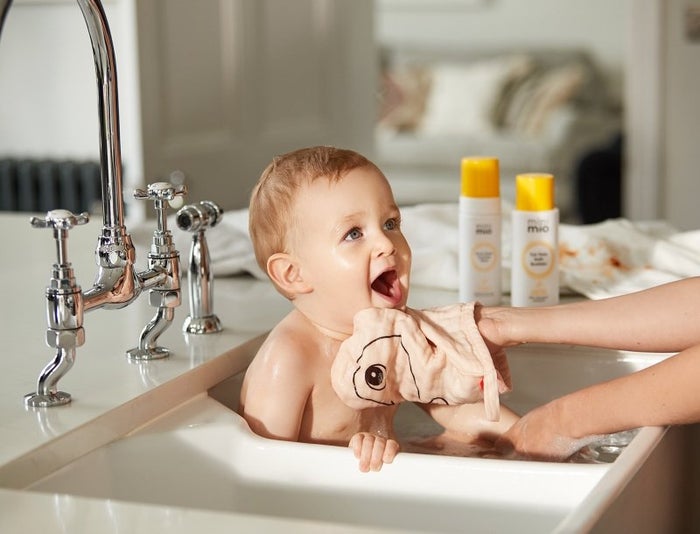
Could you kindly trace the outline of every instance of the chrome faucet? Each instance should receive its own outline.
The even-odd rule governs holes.
[[[157,345],[157,340],[161,333],[170,326],[174,318],[174,308],[181,304],[179,261],[179,254],[173,243],[171,232],[167,228],[167,211],[168,203],[177,197],[186,195],[185,185],[174,186],[166,182],[159,182],[148,186],[147,190],[136,189],[134,196],[138,199],[153,200],[155,204],[157,227],[153,235],[151,249],[148,255],[148,270],[137,275],[145,287],[147,277],[155,281],[149,293],[149,304],[157,309],[156,314],[143,330],[139,339],[139,346],[126,352],[130,360],[147,360],[163,358],[169,355],[168,349]]]
[[[84,298],[80,287],[76,282],[71,264],[68,260],[67,246],[68,232],[71,227],[88,223],[88,214],[84,213],[77,216],[66,210],[55,210],[48,212],[44,220],[34,217],[29,220],[35,228],[52,228],[56,242],[57,261],[53,266],[52,274],[49,285],[46,289],[47,317],[48,327],[46,334],[46,343],[57,350],[55,359],[46,366],[40,375],[36,393],[25,395],[25,402],[31,406],[42,406],[61,405],[70,402],[70,394],[57,390],[57,383],[73,365],[77,348],[83,344],[85,339],[83,324]]]
[[[86,23],[92,46],[97,81],[100,130],[100,156],[103,222],[95,253],[98,270],[92,287],[83,292],[76,283],[66,250],[68,232],[73,226],[88,222],[87,214],[75,215],[65,210],[53,210],[44,219],[32,218],[32,226],[53,228],[59,256],[46,294],[48,320],[47,343],[57,351],[55,360],[44,368],[38,382],[37,391],[24,397],[26,406],[45,407],[70,403],[70,395],[57,390],[57,382],[72,366],[76,348],[84,343],[82,312],[101,308],[116,309],[124,307],[134,301],[144,289],[151,289],[151,304],[158,309],[156,316],[143,331],[137,349],[128,352],[131,359],[148,359],[167,356],[167,350],[156,346],[156,339],[172,320],[173,307],[180,304],[180,292],[178,257],[165,223],[165,202],[169,197],[186,194],[184,186],[175,187],[164,183],[152,184],[146,192],[136,191],[136,197],[154,199],[159,217],[158,228],[154,234],[148,269],[140,273],[135,270],[135,248],[124,224],[124,209],[116,63],[112,38],[101,0],[77,0]],[[12,1],[0,0],[0,34]]]
[[[133,267],[134,247],[125,227],[123,218],[124,206],[122,191],[122,169],[117,84],[116,63],[111,35],[105,14],[100,0],[76,0],[84,16],[91,41],[98,85],[98,102],[100,129],[100,157],[103,221],[103,227],[99,237],[96,252],[98,271],[93,286],[84,293],[85,309],[104,307],[111,308],[122,308],[138,297],[139,292],[136,273]],[[13,0],[0,0],[0,33],[10,7]]]

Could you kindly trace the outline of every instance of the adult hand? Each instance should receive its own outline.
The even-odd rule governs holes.
[[[505,455],[517,458],[551,461],[561,461],[570,457],[586,445],[595,440],[598,436],[590,436],[582,438],[574,438],[566,434],[565,425],[561,418],[556,401],[552,401],[529,412],[522,417],[506,432],[496,440],[495,447]]]
[[[508,311],[502,308],[486,308],[479,306],[475,308],[475,320],[480,333],[490,352],[495,368],[509,389],[512,388],[512,383],[510,371],[506,354],[505,347],[512,346],[518,343],[511,340],[509,336],[508,329],[509,324],[502,317],[507,315]]]

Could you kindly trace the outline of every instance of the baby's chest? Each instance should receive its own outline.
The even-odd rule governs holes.
[[[355,434],[359,432],[370,432],[388,436],[392,434],[393,420],[396,411],[394,407],[381,407],[358,410],[347,407],[332,391],[331,395],[313,395],[305,415],[305,425],[310,433],[318,440],[335,440],[344,444]]]
[[[341,439],[348,438],[361,430],[362,420],[361,413],[346,406],[332,390],[325,392],[316,390],[310,397],[305,413],[305,424],[313,434],[318,435],[334,436]]]

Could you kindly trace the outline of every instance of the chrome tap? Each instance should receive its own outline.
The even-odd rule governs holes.
[[[53,228],[58,258],[53,267],[51,279],[46,291],[48,328],[46,334],[46,343],[57,350],[55,359],[43,369],[39,378],[36,392],[25,395],[25,404],[30,407],[48,407],[68,404],[71,400],[70,394],[57,390],[57,382],[68,372],[75,360],[76,348],[84,344],[85,338],[83,319],[84,312],[98,307],[86,308],[87,292],[83,292],[77,283],[67,252],[68,231],[75,226],[87,223],[89,218],[88,214],[75,215],[67,210],[52,210],[42,219],[33,216],[29,222],[36,228]],[[135,296],[149,288],[149,303],[157,309],[156,315],[142,331],[137,347],[126,352],[129,359],[138,361],[162,358],[169,355],[168,349],[157,345],[158,338],[174,320],[174,308],[181,304],[180,289],[179,254],[173,244],[172,235],[167,228],[167,206],[169,201],[186,194],[185,186],[174,186],[163,181],[148,186],[147,190],[137,190],[134,194],[137,199],[149,199],[154,201],[157,214],[157,227],[154,232],[147,270],[136,273],[133,287]],[[129,267],[133,270],[134,253]]]
[[[148,270],[139,275],[144,285],[153,286],[149,293],[149,304],[157,309],[156,314],[143,330],[137,347],[126,352],[130,360],[151,360],[169,356],[169,350],[157,345],[158,336],[172,323],[174,316],[174,308],[181,304],[179,265],[179,254],[173,243],[171,232],[167,228],[167,205],[177,197],[186,195],[185,185],[174,186],[166,182],[159,182],[148,186],[147,190],[136,189],[134,196],[138,199],[153,200],[155,204],[157,227],[153,235],[151,250],[148,255]]]
[[[185,206],[177,212],[176,221],[179,228],[186,231],[193,232],[193,236],[188,265],[188,281],[190,312],[183,326],[183,332],[190,334],[205,334],[219,332],[223,329],[219,319],[213,311],[213,274],[211,270],[209,252],[205,234],[206,229],[219,223],[223,216],[223,211],[216,203],[209,201],[201,201],[200,203]]]
[[[157,306],[162,319],[157,316],[148,332],[143,332],[138,346],[152,348],[158,336],[172,321],[172,307],[179,304],[179,270],[177,266],[177,253],[169,240],[167,228],[159,223],[157,246],[155,234],[148,270],[138,273],[135,268],[135,248],[124,224],[124,209],[116,63],[112,38],[101,0],[77,0],[86,23],[92,46],[98,89],[98,105],[100,128],[100,156],[103,221],[96,248],[97,273],[92,287],[83,292],[75,283],[73,273],[65,253],[65,244],[69,227],[87,222],[87,215],[76,216],[64,210],[49,212],[44,220],[32,219],[33,226],[54,228],[60,254],[47,293],[49,315],[48,344],[58,350],[57,359],[43,370],[39,383],[38,391],[25,397],[26,405],[34,407],[44,407],[69,403],[71,395],[57,391],[56,383],[71,366],[75,356],[75,348],[83,344],[82,312],[101,308],[116,309],[126,306],[135,300],[144,289],[151,289],[151,303]],[[0,0],[0,34],[12,1]],[[168,354],[159,349],[160,358]],[[162,184],[154,184],[155,189],[162,189]],[[185,194],[182,188],[178,194]]]
[[[68,404],[71,399],[70,394],[57,390],[57,382],[74,364],[76,348],[84,344],[85,336],[83,326],[83,295],[80,288],[77,284],[71,264],[68,260],[67,247],[68,231],[75,226],[87,223],[89,219],[88,214],[84,213],[77,216],[66,210],[54,210],[47,213],[43,220],[33,216],[30,221],[34,228],[52,228],[56,242],[57,260],[53,266],[51,279],[46,291],[47,316],[48,326],[46,337],[47,344],[56,349],[56,358],[44,368],[39,378],[36,392],[25,395],[25,401],[28,406],[41,407]]]

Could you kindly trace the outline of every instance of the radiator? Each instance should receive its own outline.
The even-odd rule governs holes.
[[[101,189],[100,168],[98,162],[88,161],[17,159],[0,159],[0,211],[43,212],[61,208],[77,213],[85,211],[92,212],[100,210]]]

